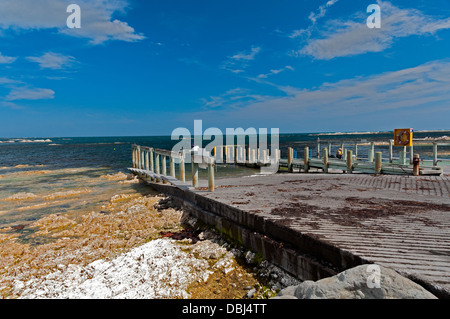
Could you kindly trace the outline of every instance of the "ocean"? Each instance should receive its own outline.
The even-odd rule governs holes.
[[[16,227],[20,230],[22,226],[50,214],[68,214],[76,217],[98,208],[109,201],[112,196],[119,194],[145,194],[149,192],[148,188],[127,178],[127,168],[132,166],[131,145],[135,144],[170,150],[179,141],[172,141],[170,136],[150,136],[146,137],[58,137],[22,138],[0,138],[0,229],[8,227]],[[388,132],[363,132],[361,133],[319,133],[280,134],[279,141],[282,158],[287,156],[287,147],[293,147],[296,157],[302,158],[305,145],[311,148],[311,156],[316,156],[317,142],[319,138],[322,147],[327,146],[328,142],[332,142],[332,154],[336,151],[342,142],[352,150],[355,143],[363,143],[358,148],[358,155],[365,158],[369,149],[369,142],[377,142],[376,151],[383,151],[383,158],[388,156],[388,140],[393,138],[393,134]],[[248,176],[256,174],[259,170],[232,165],[224,165],[216,168],[216,178],[235,176]],[[414,132],[414,137],[417,143],[426,143],[435,140],[449,143],[450,131]],[[432,148],[428,145],[415,147],[414,151],[420,154],[422,159],[432,159]],[[439,157],[450,161],[450,145],[439,147]],[[206,170],[200,170],[200,178],[206,178]],[[186,176],[190,174],[190,165],[186,165]],[[210,141],[205,141],[205,146]],[[270,148],[270,136],[268,142]]]

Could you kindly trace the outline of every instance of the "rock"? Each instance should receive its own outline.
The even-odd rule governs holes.
[[[226,249],[215,243],[210,241],[211,240],[203,240],[205,241],[200,241],[195,244],[192,249],[192,253],[197,254],[200,258],[213,259],[218,259],[224,255],[227,252]]]
[[[321,279],[316,282],[310,281],[305,281],[297,286],[292,286],[282,290],[277,297],[282,297],[293,296],[302,299],[437,299],[435,296],[416,283],[400,275],[392,269],[376,265],[362,265],[347,270],[332,277]],[[377,272],[372,272],[374,268]]]
[[[291,296],[296,298],[295,296],[295,292],[298,286],[290,286],[283,289],[278,293],[277,297],[282,297]]]
[[[269,299],[299,299],[294,296],[292,295],[287,295],[281,296],[278,295]]]
[[[252,288],[254,289],[249,290],[246,295],[246,298],[251,299],[254,295],[256,291],[256,289]]]

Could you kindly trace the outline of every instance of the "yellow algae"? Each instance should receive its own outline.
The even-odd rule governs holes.
[[[5,178],[11,178],[25,176],[46,175],[45,174],[53,173],[51,172],[53,171],[45,170],[36,170],[32,171],[24,171],[14,172],[2,175],[0,175],[0,177]]]
[[[12,195],[2,200],[7,201],[18,201],[34,199],[38,196],[33,193],[20,192]]]
[[[86,194],[91,192],[93,191],[86,188],[82,189],[79,189],[64,191],[57,192],[44,196],[44,199],[47,200],[52,200],[58,198],[62,198],[66,197],[77,196],[82,194]]]
[[[41,229],[33,235],[47,235],[52,232],[59,230],[68,229],[66,228],[72,227],[76,225],[75,221],[64,216],[56,214],[51,214],[31,224],[31,227],[35,227]]]
[[[170,209],[159,211],[154,208],[155,204],[162,198],[157,196],[128,196],[124,194],[113,196],[121,201],[111,200],[108,204],[103,206],[101,212],[93,212],[83,215],[79,223],[64,215],[53,214],[42,218],[26,228],[37,230],[31,237],[38,238],[50,237],[57,240],[32,247],[28,244],[18,243],[11,227],[5,228],[0,232],[0,297],[12,297],[10,288],[15,280],[25,280],[29,278],[43,276],[53,271],[59,267],[65,267],[71,264],[85,265],[95,260],[116,255],[124,251],[142,244],[158,236],[162,229],[176,230],[180,229],[180,220],[183,212]]]
[[[49,206],[49,204],[47,203],[42,203],[38,204],[32,205],[20,207],[13,209],[16,211],[23,211],[27,210],[38,209],[40,208]]]
[[[112,180],[117,181],[122,180],[131,179],[130,177],[133,175],[129,174],[125,174],[121,172],[117,172],[119,173],[113,174],[101,175],[100,178],[105,178],[109,180]]]
[[[114,174],[109,174],[100,176],[100,178],[105,179],[112,181],[117,181],[121,184],[138,183],[139,183],[139,179],[135,176],[132,174],[125,174],[121,172]]]
[[[16,168],[26,168],[30,166],[27,164],[20,164],[13,167]]]
[[[0,232],[0,244],[6,241],[16,238],[19,235],[15,234],[4,234]],[[12,228],[8,227],[6,230],[6,231],[8,231]],[[5,231],[5,230],[1,230],[1,231]]]
[[[44,167],[47,165],[41,164],[35,165],[21,164],[20,165],[12,166],[4,166],[0,167],[0,170],[3,170],[17,168],[15,169],[19,168],[23,168],[36,167]]]

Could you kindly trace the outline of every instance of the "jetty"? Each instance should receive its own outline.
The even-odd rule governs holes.
[[[201,154],[189,151],[175,152],[134,145],[132,149],[133,166],[129,170],[158,191],[171,196],[174,203],[190,214],[219,231],[227,238],[256,252],[262,258],[270,261],[302,280],[317,280],[334,275],[344,270],[363,264],[375,263],[395,270],[402,275],[416,282],[440,298],[450,298],[450,177],[444,174],[437,155],[426,169],[421,170],[407,161],[406,154],[382,162],[380,171],[380,156],[374,151],[372,163],[369,157],[355,160],[354,153],[347,152],[346,159],[327,159],[329,148],[320,148],[319,157],[312,158],[311,153],[305,150],[303,160],[294,157],[291,150],[287,151],[288,158],[282,159],[280,150],[275,150],[271,156],[259,150],[239,150],[238,146]],[[218,163],[218,153],[232,158],[232,153],[237,154],[234,164],[264,167],[279,162],[276,174],[251,176],[236,178],[214,178],[214,168]],[[191,178],[186,182],[185,159],[191,157]],[[208,179],[198,179],[198,171],[203,168],[208,170]],[[400,165],[401,169],[393,172],[389,164]]]

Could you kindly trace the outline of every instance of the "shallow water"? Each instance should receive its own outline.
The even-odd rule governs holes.
[[[107,174],[112,172],[107,168],[91,168],[87,167],[46,170],[44,166],[40,171],[34,167],[32,170],[16,169],[0,176],[0,228],[15,226],[27,225],[38,219],[51,214],[67,214],[75,218],[91,211],[105,203],[116,194],[147,193],[151,190],[142,185],[128,180],[126,174],[114,175],[119,178],[108,178]]]
[[[170,150],[178,141],[172,141],[170,136],[156,137],[95,137],[4,139],[0,139],[0,229],[11,226],[21,227],[50,214],[69,214],[76,217],[101,206],[116,194],[146,193],[150,192],[149,188],[126,180],[127,167],[131,167],[131,144],[137,144]],[[343,141],[351,149],[355,142],[373,141],[378,142],[385,142],[393,136],[385,133],[369,134],[346,134],[325,135],[309,134],[281,134],[279,140],[282,157],[286,157],[288,147],[294,147],[295,157],[302,158],[304,147],[310,147],[311,156],[316,156],[318,137],[323,148],[331,141],[333,153]],[[216,178],[247,176],[257,174],[260,170],[233,165],[216,165]],[[427,132],[414,134],[418,138],[450,136],[450,132]],[[414,149],[422,158],[431,159],[432,151],[430,146],[420,147]],[[450,146],[439,146],[440,157],[450,159]],[[377,145],[377,151],[382,151],[384,157],[388,157],[388,145]],[[357,148],[359,156],[367,156],[369,145]],[[199,179],[207,179],[207,170],[199,170]],[[191,165],[186,165],[186,176],[190,176]],[[121,174],[112,179],[104,176]],[[178,177],[178,166],[175,171]]]

